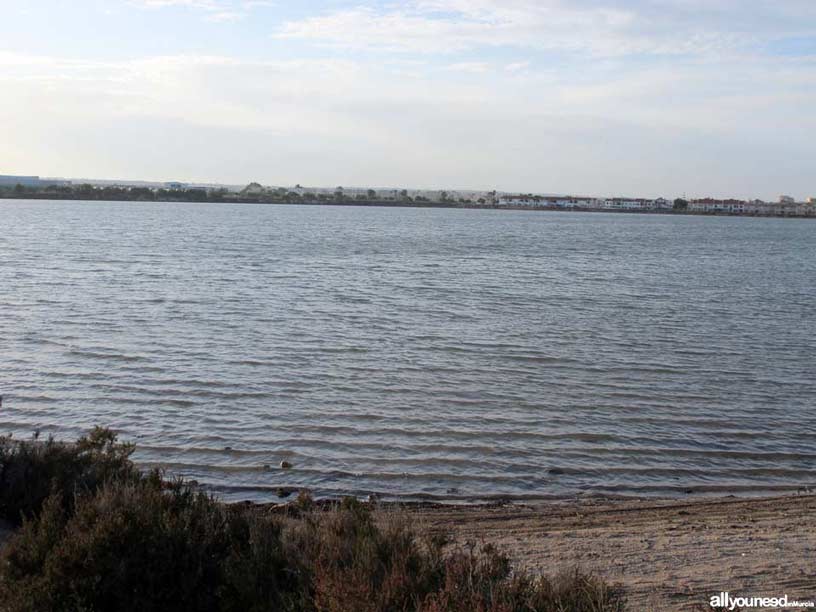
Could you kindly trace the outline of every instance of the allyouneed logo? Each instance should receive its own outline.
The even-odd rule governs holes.
[[[816,607],[816,602],[810,601],[791,601],[788,595],[784,595],[780,597],[733,597],[727,592],[722,592],[710,598],[710,606],[713,608],[724,608],[728,610],[751,608],[812,608]]]

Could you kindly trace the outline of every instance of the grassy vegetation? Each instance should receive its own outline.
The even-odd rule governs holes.
[[[262,507],[225,505],[182,482],[167,482],[157,473],[141,474],[130,461],[132,447],[118,443],[110,431],[98,429],[76,443],[0,441],[0,516],[22,525],[0,556],[0,609],[12,611],[74,610],[307,611],[344,612],[348,611],[505,612],[526,611],[599,612],[624,610],[621,594],[597,579],[575,571],[543,579],[512,571],[508,558],[492,547],[450,547],[443,538],[418,534],[401,515],[380,516],[356,500],[346,499],[329,510],[317,508],[308,496],[302,495],[287,514],[272,514]]]

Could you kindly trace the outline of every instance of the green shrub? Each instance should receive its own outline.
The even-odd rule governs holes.
[[[7,437],[0,438],[0,517],[18,526],[24,518],[31,518],[38,514],[45,500],[53,493],[59,493],[62,501],[68,506],[72,504],[76,493],[94,491],[109,481],[135,481],[142,477],[129,459],[134,449],[132,445],[117,442],[116,434],[107,429],[97,427],[74,443],[57,442],[52,437],[43,442],[37,440],[17,441]]]
[[[284,541],[284,524],[280,518],[267,516],[263,512],[251,509],[234,513],[230,525],[232,547],[223,564],[222,583],[218,591],[221,610],[225,612],[267,612],[288,611],[295,612],[308,609],[306,594],[308,590],[306,575],[293,561],[293,557]]]
[[[96,493],[78,496],[73,515],[66,512],[58,493],[48,499],[39,518],[26,522],[6,553],[0,592],[11,609],[26,610],[215,610],[217,600],[215,589],[220,582],[222,561],[229,556],[232,544],[226,509],[205,495],[183,486],[173,486],[168,490],[147,480],[139,483],[108,484]]]
[[[553,578],[547,577],[534,578],[524,574],[513,574],[507,557],[501,554],[490,544],[478,550],[473,547],[451,554],[445,561],[444,583],[442,588],[428,595],[420,608],[424,612],[522,612],[534,611],[571,612],[621,612],[626,608],[622,592],[608,588],[602,581],[577,571],[560,574]]]
[[[241,612],[388,612],[395,611],[448,612],[618,612],[624,608],[621,595],[598,580],[575,572],[548,579],[513,572],[508,559],[490,546],[449,550],[443,537],[421,537],[404,516],[376,514],[355,499],[347,499],[328,510],[302,494],[289,513],[274,515],[262,508],[245,505],[227,506],[182,482],[166,483],[157,472],[141,477],[128,460],[132,448],[118,444],[111,433],[97,430],[73,447],[49,441],[42,445],[22,444],[3,455],[4,478],[29,496],[17,515],[25,517],[22,526],[0,555],[0,608],[3,612],[173,610]],[[50,484],[19,482],[19,471],[26,460],[33,478],[47,476]],[[69,465],[60,469],[57,458],[63,458]],[[0,496],[7,505],[9,493],[4,490]]]
[[[334,511],[313,513],[291,528],[287,538],[299,571],[304,576],[309,587],[307,595],[311,609],[329,612],[351,610],[367,611],[416,609],[426,593],[438,588],[442,581],[444,569],[440,541],[433,541],[430,546],[420,546],[415,532],[400,517],[389,517],[384,526],[378,526],[369,508],[352,498],[347,498]]]

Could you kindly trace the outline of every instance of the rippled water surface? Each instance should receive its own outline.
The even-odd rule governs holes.
[[[192,477],[230,498],[269,499],[280,485],[305,485],[322,495],[379,493],[391,497],[464,499],[550,497],[586,492],[619,494],[764,493],[816,484],[816,223],[804,220],[383,208],[0,201],[0,360],[0,429],[27,436],[36,428],[61,438],[73,437],[96,423],[112,426],[138,444],[137,460]],[[295,464],[291,471],[277,468],[281,459]]]

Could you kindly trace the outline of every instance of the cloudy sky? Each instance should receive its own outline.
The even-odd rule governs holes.
[[[470,188],[601,195],[705,195],[773,198],[782,193],[816,197],[816,0],[407,0],[400,2],[317,0],[0,0],[0,173],[107,178],[204,181],[242,183]]]

